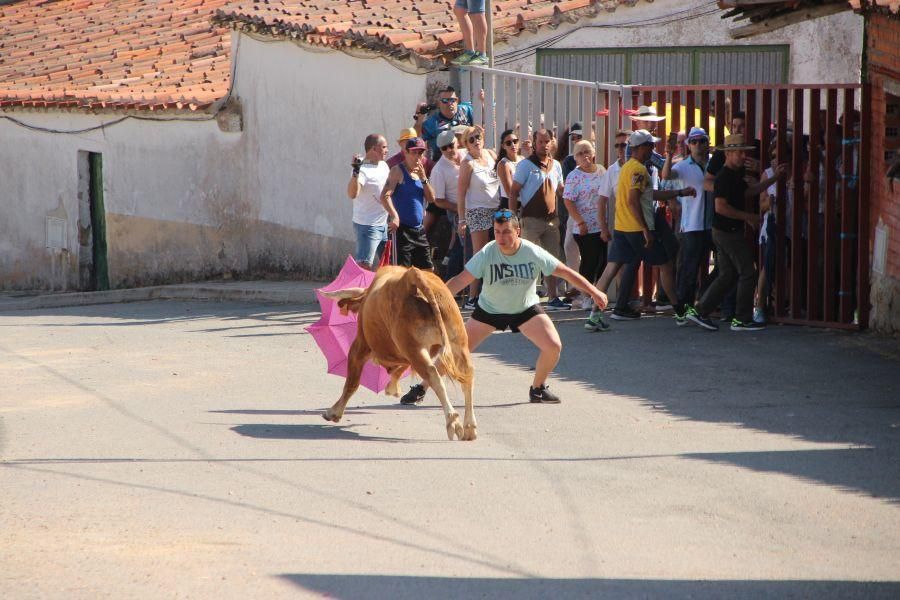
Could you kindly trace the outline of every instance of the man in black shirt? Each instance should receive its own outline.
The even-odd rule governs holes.
[[[775,181],[787,174],[786,165],[778,165],[772,177],[749,187],[745,180],[744,165],[747,151],[753,150],[754,146],[745,144],[743,135],[728,135],[720,149],[724,152],[725,162],[715,179],[714,186],[715,207],[712,235],[717,251],[719,274],[696,305],[686,310],[686,318],[707,330],[714,331],[719,328],[707,317],[737,280],[736,312],[731,324],[731,331],[748,331],[764,329],[765,325],[752,322],[753,295],[757,276],[754,264],[754,256],[743,235],[744,224],[757,225],[760,221],[759,215],[746,209],[752,207],[751,200]]]

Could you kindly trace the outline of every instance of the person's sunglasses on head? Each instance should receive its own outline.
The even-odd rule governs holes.
[[[513,212],[507,209],[502,209],[497,211],[493,215],[493,220],[496,222],[504,222],[510,220],[514,216]]]

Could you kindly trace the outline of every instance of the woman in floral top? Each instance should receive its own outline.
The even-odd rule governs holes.
[[[575,227],[574,237],[581,254],[580,274],[589,281],[594,282],[606,264],[606,244],[601,237],[601,228],[599,218],[599,206],[600,186],[604,169],[595,163],[595,148],[589,140],[581,140],[573,147],[577,168],[570,172],[565,181],[563,198],[569,214],[569,222]]]

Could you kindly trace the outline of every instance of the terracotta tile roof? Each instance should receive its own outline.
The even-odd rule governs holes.
[[[436,67],[450,58],[460,49],[462,37],[452,12],[453,0],[24,0],[0,5],[0,109],[12,106],[41,107],[202,110],[226,96],[230,82],[230,38],[232,26],[250,31],[287,36],[307,43],[342,48],[359,48],[413,61],[424,67]],[[497,42],[517,33],[614,10],[620,4],[633,5],[640,0],[494,0],[494,31]]]
[[[0,108],[12,106],[92,108],[200,110],[227,95],[230,81],[230,28],[212,23],[210,18],[213,13],[227,4],[228,0],[25,0],[0,6]]]
[[[289,36],[311,44],[343,48],[362,48],[404,59],[410,59],[424,67],[431,67],[446,61],[460,49],[462,37],[452,11],[454,0],[236,0],[216,13],[216,22],[233,23],[241,29],[263,33]],[[542,26],[593,16],[603,11],[614,10],[619,4],[632,5],[639,0],[496,0],[493,4],[493,23],[496,42],[526,30],[533,31]]]

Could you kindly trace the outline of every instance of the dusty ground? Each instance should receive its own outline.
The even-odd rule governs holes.
[[[558,321],[566,349],[552,388],[565,399],[561,406],[527,405],[527,386],[535,353],[521,336],[494,335],[476,356],[479,441],[449,443],[433,395],[419,408],[401,408],[390,399],[361,390],[340,426],[327,423],[318,415],[339,396],[341,379],[325,374],[324,362],[304,328],[318,317],[307,307],[165,302],[0,313],[0,598],[262,598],[326,596],[342,598],[557,597],[900,597],[900,348],[895,340],[782,326],[757,334],[705,333],[694,328],[676,329],[668,318],[621,324],[608,334],[585,334],[578,319]]]

